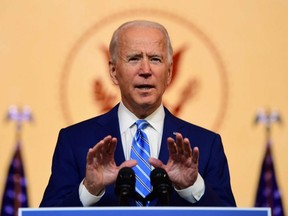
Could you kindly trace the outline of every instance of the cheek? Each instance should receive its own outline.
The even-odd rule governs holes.
[[[125,85],[127,86],[131,84],[137,75],[136,70],[132,70],[131,68],[125,68],[121,70],[121,73],[118,72],[117,77],[118,82],[119,84],[122,83],[120,84]]]
[[[120,87],[121,91],[125,91],[125,92],[129,91],[129,89],[131,86],[132,81],[131,77],[130,77],[126,74],[127,75],[123,74],[125,75],[121,74],[118,74],[117,79],[117,85]]]

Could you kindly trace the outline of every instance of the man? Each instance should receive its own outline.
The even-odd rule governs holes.
[[[173,53],[168,33],[164,27],[158,23],[147,21],[132,21],[122,25],[114,32],[109,49],[110,54],[109,69],[110,75],[114,84],[119,86],[122,101],[107,113],[74,125],[61,130],[59,135],[58,140],[53,158],[52,173],[42,201],[40,206],[114,206],[119,205],[119,200],[114,191],[114,186],[119,170],[124,167],[137,167],[137,159],[133,158],[131,151],[135,147],[131,147],[137,129],[135,123],[139,119],[146,119],[149,125],[144,130],[147,135],[150,148],[150,155],[149,162],[152,168],[164,168],[173,184],[174,191],[170,200],[169,206],[236,206],[231,189],[229,171],[220,136],[212,132],[179,119],[171,114],[162,104],[162,97],[172,78]],[[149,205],[158,205],[157,201],[152,201]],[[136,205],[134,201],[131,205]]]

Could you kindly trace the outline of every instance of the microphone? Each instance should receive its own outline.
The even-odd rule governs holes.
[[[115,194],[120,197],[119,198],[120,206],[129,206],[129,198],[132,199],[139,201],[145,204],[146,206],[146,202],[144,198],[138,193],[135,190],[136,179],[134,170],[133,169],[128,167],[123,167],[125,168],[120,169],[116,180],[115,189]]]
[[[129,201],[128,203],[129,198],[134,198],[136,192],[135,191],[135,183],[136,179],[135,178],[135,174],[132,168],[127,167],[123,167],[125,168],[120,169],[116,181],[115,192],[118,197],[119,195],[120,206],[127,206],[129,205]]]
[[[146,198],[146,199],[151,201],[157,197],[159,198],[159,202],[160,206],[168,206],[170,202],[170,197],[173,191],[173,189],[171,181],[167,173],[164,169],[160,168],[156,168],[151,172],[150,177],[150,179],[153,190]]]

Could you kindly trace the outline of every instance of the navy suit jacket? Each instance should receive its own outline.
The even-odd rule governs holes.
[[[107,113],[60,130],[57,143],[53,157],[52,168],[52,172],[40,206],[40,207],[65,206],[82,206],[79,196],[79,185],[85,176],[86,158],[88,149],[92,147],[106,136],[110,135],[119,139],[115,151],[115,162],[118,166],[125,160],[121,140],[117,113],[118,109],[118,105]],[[176,191],[173,192],[170,201],[170,206],[236,206],[230,183],[230,178],[227,160],[224,151],[220,136],[210,131],[184,121],[174,116],[165,107],[165,114],[163,134],[159,158],[162,162],[166,164],[168,159],[167,137],[173,137],[173,132],[180,132],[185,137],[189,138],[192,148],[197,146],[200,152],[199,163],[199,172],[203,178],[205,183],[205,193],[199,201],[193,204],[189,203],[178,195]],[[105,194],[95,206],[119,206],[119,201],[114,192],[114,184],[106,187]],[[157,201],[153,201],[150,205],[157,205]]]

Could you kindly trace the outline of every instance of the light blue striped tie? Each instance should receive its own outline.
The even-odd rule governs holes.
[[[151,166],[148,161],[148,160],[150,156],[150,148],[147,136],[145,132],[143,130],[150,124],[145,120],[136,120],[137,130],[132,143],[131,152],[131,159],[137,160],[137,164],[133,169],[135,173],[136,179],[136,191],[144,198],[151,192],[150,175],[151,170]],[[142,202],[136,202],[138,206],[142,206]]]

